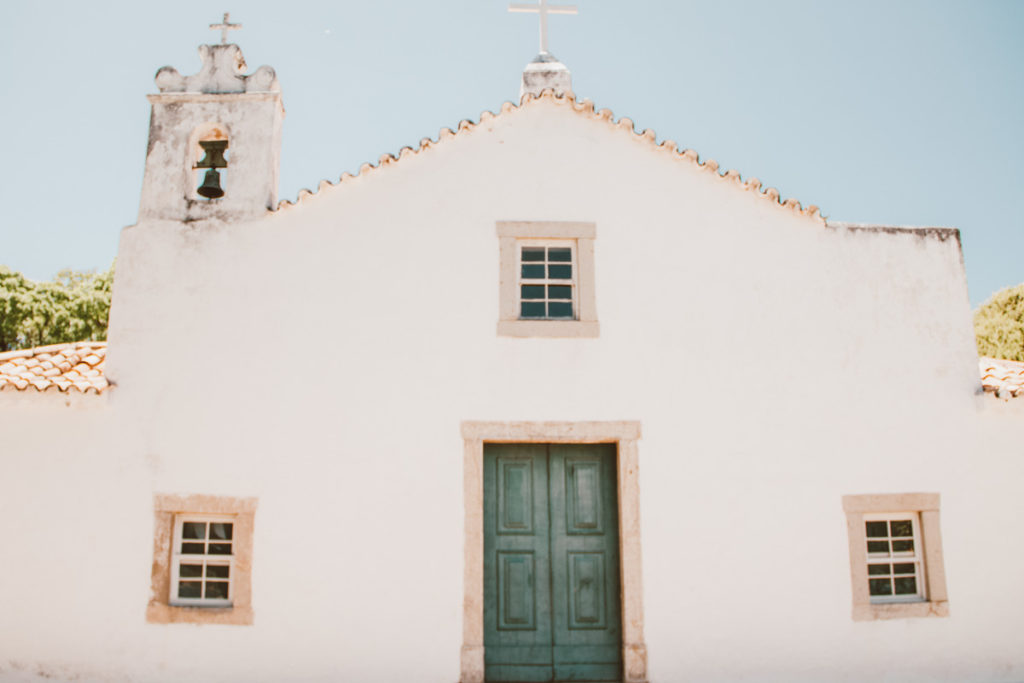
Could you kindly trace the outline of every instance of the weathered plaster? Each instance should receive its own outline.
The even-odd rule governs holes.
[[[260,216],[277,205],[281,134],[284,111],[280,90],[272,68],[262,67],[250,76],[242,74],[245,64],[237,45],[201,45],[202,70],[194,76],[183,77],[171,67],[164,67],[157,73],[156,81],[161,93],[148,96],[152,109],[147,154],[139,216],[139,222],[158,219],[182,221],[235,221]],[[194,167],[199,160],[196,141],[200,133],[215,127],[223,132],[229,141],[227,156],[229,166],[221,174],[225,197],[218,199],[205,199],[195,193],[199,180]]]

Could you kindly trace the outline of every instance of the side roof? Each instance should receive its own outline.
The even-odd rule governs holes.
[[[104,374],[107,342],[75,342],[0,353],[0,391],[34,389],[41,392],[46,391],[75,392],[100,394],[110,386]]]
[[[992,393],[999,398],[1006,399],[1020,397],[1024,397],[1024,362],[982,357],[979,361],[979,368],[982,379],[983,391]]]

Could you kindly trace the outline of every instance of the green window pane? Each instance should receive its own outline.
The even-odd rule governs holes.
[[[523,301],[521,305],[521,318],[537,318],[541,319],[545,317],[546,313],[544,302],[527,302]]]
[[[883,521],[870,521],[866,523],[866,533],[867,537],[888,537],[887,523]]]
[[[233,523],[210,523],[210,540],[232,540]]]
[[[571,263],[571,248],[548,248],[548,261],[553,262],[562,262]]]
[[[523,263],[521,270],[521,276],[526,279],[544,279],[545,267],[543,264],[527,264]]]
[[[572,265],[548,265],[548,277],[551,279],[572,279]]]
[[[572,287],[563,285],[548,285],[548,298],[558,300],[572,300]]]
[[[205,545],[202,543],[182,543],[181,550],[182,554],[205,554]]]
[[[890,580],[888,578],[884,579],[869,579],[869,589],[870,595],[877,596],[886,596],[892,594],[892,588]]]
[[[231,550],[231,543],[210,543],[208,553],[211,555],[230,555],[232,551]]]
[[[524,262],[543,262],[545,259],[545,249],[542,247],[522,247],[521,260]]]
[[[545,287],[542,285],[521,285],[521,298],[524,300],[536,300],[545,298]]]
[[[185,578],[201,577],[203,568],[202,565],[188,564],[181,564],[179,570],[180,577]]]
[[[573,319],[573,308],[571,302],[550,302],[548,305],[548,318],[567,319]]]
[[[912,563],[901,563],[896,565],[895,563],[893,573],[896,574],[915,574],[915,565]]]
[[[185,522],[183,525],[183,531],[182,536],[186,539],[206,539],[206,524],[197,522]]]
[[[201,598],[202,581],[181,581],[179,583],[178,598]]]
[[[888,575],[890,572],[890,564],[868,564],[868,575]]]
[[[894,579],[895,593],[897,595],[912,595],[917,593],[916,578],[911,576],[912,577],[899,577]]]

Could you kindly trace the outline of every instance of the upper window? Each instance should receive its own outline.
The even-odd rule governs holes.
[[[574,241],[549,241],[519,240],[520,264],[519,268],[520,320],[574,320],[578,308],[576,304],[575,254],[576,246]]]
[[[198,517],[191,515],[178,515],[176,519],[170,600],[171,605],[227,607],[231,605],[231,588],[233,552],[234,517]]]
[[[860,620],[948,615],[948,608],[939,523],[939,494],[876,494],[843,496],[843,504],[847,519],[850,553],[853,605],[853,619]]]
[[[251,624],[253,620],[251,601],[251,579],[253,532],[256,499],[201,495],[177,495],[157,494],[155,498],[155,519],[151,598],[146,612],[149,623],[196,623]]]
[[[497,224],[500,249],[500,290],[498,334],[502,336],[529,337],[596,337],[599,333],[594,282],[594,254],[595,228],[593,223],[560,222],[504,221]]]

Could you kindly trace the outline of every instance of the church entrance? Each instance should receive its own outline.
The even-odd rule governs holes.
[[[615,444],[484,444],[484,660],[486,681],[618,681],[622,679],[622,651],[619,560],[619,530]]]

